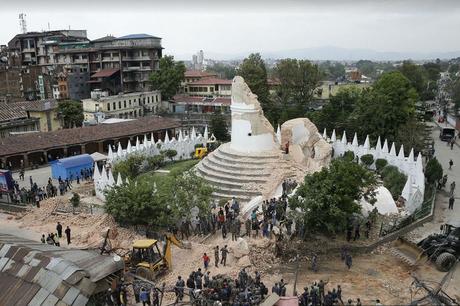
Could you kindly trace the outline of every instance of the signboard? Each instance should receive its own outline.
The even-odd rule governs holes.
[[[42,75],[39,75],[38,77],[39,89],[40,93],[40,97],[43,101],[45,98],[45,93],[44,80]]]
[[[0,170],[0,192],[6,192],[13,189],[13,181],[12,177],[11,172],[10,170]]]

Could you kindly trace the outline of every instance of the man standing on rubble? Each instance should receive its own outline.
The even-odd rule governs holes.
[[[229,251],[228,252],[227,245],[225,245],[224,248],[221,249],[222,257],[221,261],[220,263],[224,265],[222,266],[226,266],[227,255]]]
[[[218,268],[219,260],[219,246],[216,246],[214,250],[215,262],[215,267]]]
[[[349,253],[348,255],[347,253],[345,261],[346,265],[350,271],[352,264],[352,257]]]
[[[178,280],[176,282],[175,287],[176,299],[176,303],[179,302],[183,301],[185,283],[181,276],[178,276]]]
[[[249,238],[251,238],[251,220],[249,219],[248,218],[245,222],[246,236]]]
[[[67,226],[65,232],[67,240],[68,245],[71,244],[71,228],[70,230],[69,226]]]
[[[56,227],[57,233],[59,238],[62,238],[62,226],[59,221],[58,223],[57,221],[57,225]]]

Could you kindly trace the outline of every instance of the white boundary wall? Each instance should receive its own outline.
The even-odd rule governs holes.
[[[119,142],[118,147],[116,152],[113,152],[111,146],[109,146],[108,153],[108,163],[115,165],[117,162],[125,160],[132,154],[140,154],[146,156],[155,156],[160,154],[160,151],[169,150],[169,149],[177,151],[177,155],[172,159],[177,161],[182,160],[191,159],[197,145],[205,145],[208,141],[208,130],[206,126],[204,136],[197,134],[194,127],[189,136],[182,137],[182,131],[179,132],[178,139],[174,137],[170,140],[167,132],[163,141],[160,138],[156,143],[152,133],[150,142],[145,134],[142,144],[137,137],[136,141],[136,145],[132,146],[130,141],[124,150]],[[93,175],[96,197],[104,201],[105,201],[104,190],[110,188],[116,185],[118,186],[123,184],[123,180],[119,174],[116,180],[114,179],[111,168],[106,169],[104,165],[102,172],[99,172],[98,167],[95,166]],[[214,141],[216,139],[212,134],[210,140]]]
[[[374,158],[374,163],[371,167],[375,168],[375,162],[378,158],[387,160],[389,165],[395,166],[403,173],[407,176],[407,180],[401,195],[406,201],[405,205],[407,211],[411,214],[423,203],[425,183],[425,178],[423,170],[422,157],[420,152],[415,160],[413,149],[411,149],[409,156],[405,157],[402,145],[397,155],[394,142],[389,150],[387,139],[382,146],[380,137],[378,138],[376,146],[372,148],[370,147],[369,136],[367,136],[363,144],[359,144],[356,133],[351,143],[347,142],[346,132],[343,133],[341,141],[336,138],[335,129],[329,139],[325,129],[322,136],[333,146],[334,152],[334,158],[342,156],[347,151],[352,151],[356,156],[360,157],[367,154],[372,154]]]

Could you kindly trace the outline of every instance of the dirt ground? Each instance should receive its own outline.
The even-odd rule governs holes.
[[[299,295],[304,287],[322,279],[329,282],[325,290],[330,290],[340,284],[342,288],[344,300],[360,298],[364,305],[374,305],[377,298],[385,305],[395,305],[408,304],[411,300],[411,273],[416,273],[421,279],[439,282],[444,274],[436,271],[430,264],[424,265],[417,269],[410,268],[390,253],[388,246],[383,246],[370,254],[354,255],[352,268],[348,270],[340,258],[339,252],[330,252],[326,255],[320,255],[318,263],[319,271],[315,274],[311,269],[308,255],[300,258],[296,289]],[[274,257],[274,241],[263,238],[251,238],[246,240],[249,246],[249,256],[242,255],[240,244],[231,241],[230,235],[225,240],[218,234],[209,237],[195,237],[191,239],[193,249],[181,249],[173,246],[173,270],[158,280],[159,284],[165,282],[167,286],[173,286],[179,274],[185,279],[191,272],[201,267],[204,271],[202,257],[205,251],[211,259],[210,275],[227,274],[236,278],[241,268],[246,267],[252,276],[256,270],[262,273],[262,280],[269,289],[282,278],[288,283],[287,290],[288,296],[293,294],[297,264],[291,260],[283,261]],[[52,214],[57,201],[67,200],[59,197],[41,202],[41,209],[31,208],[27,212],[13,215],[6,222],[13,222],[22,228],[37,233],[36,241],[40,239],[40,233],[54,232],[58,220],[65,228],[68,224],[72,231],[72,243],[69,247],[80,248],[95,248],[99,247],[108,228],[117,228],[116,238],[111,241],[112,247],[129,249],[132,241],[143,237],[128,229],[117,227],[112,218],[107,215],[71,214]],[[226,243],[230,250],[226,266],[214,267],[214,248],[217,244],[222,248]],[[460,272],[457,271],[447,283],[446,290],[450,295],[460,300]],[[174,297],[172,293],[165,295],[165,302],[172,301]],[[313,247],[318,247],[318,242],[309,244]],[[61,241],[66,248],[65,242]],[[307,250],[309,245],[304,246]]]

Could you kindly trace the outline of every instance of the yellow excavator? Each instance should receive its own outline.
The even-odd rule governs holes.
[[[125,257],[125,266],[130,268],[136,275],[149,280],[154,280],[159,275],[172,268],[172,253],[171,248],[173,244],[180,248],[187,249],[191,248],[190,242],[180,241],[172,234],[166,234],[164,237],[164,243],[154,239],[144,239],[135,241],[132,246],[132,253]],[[159,244],[163,244],[163,248],[159,248]]]

